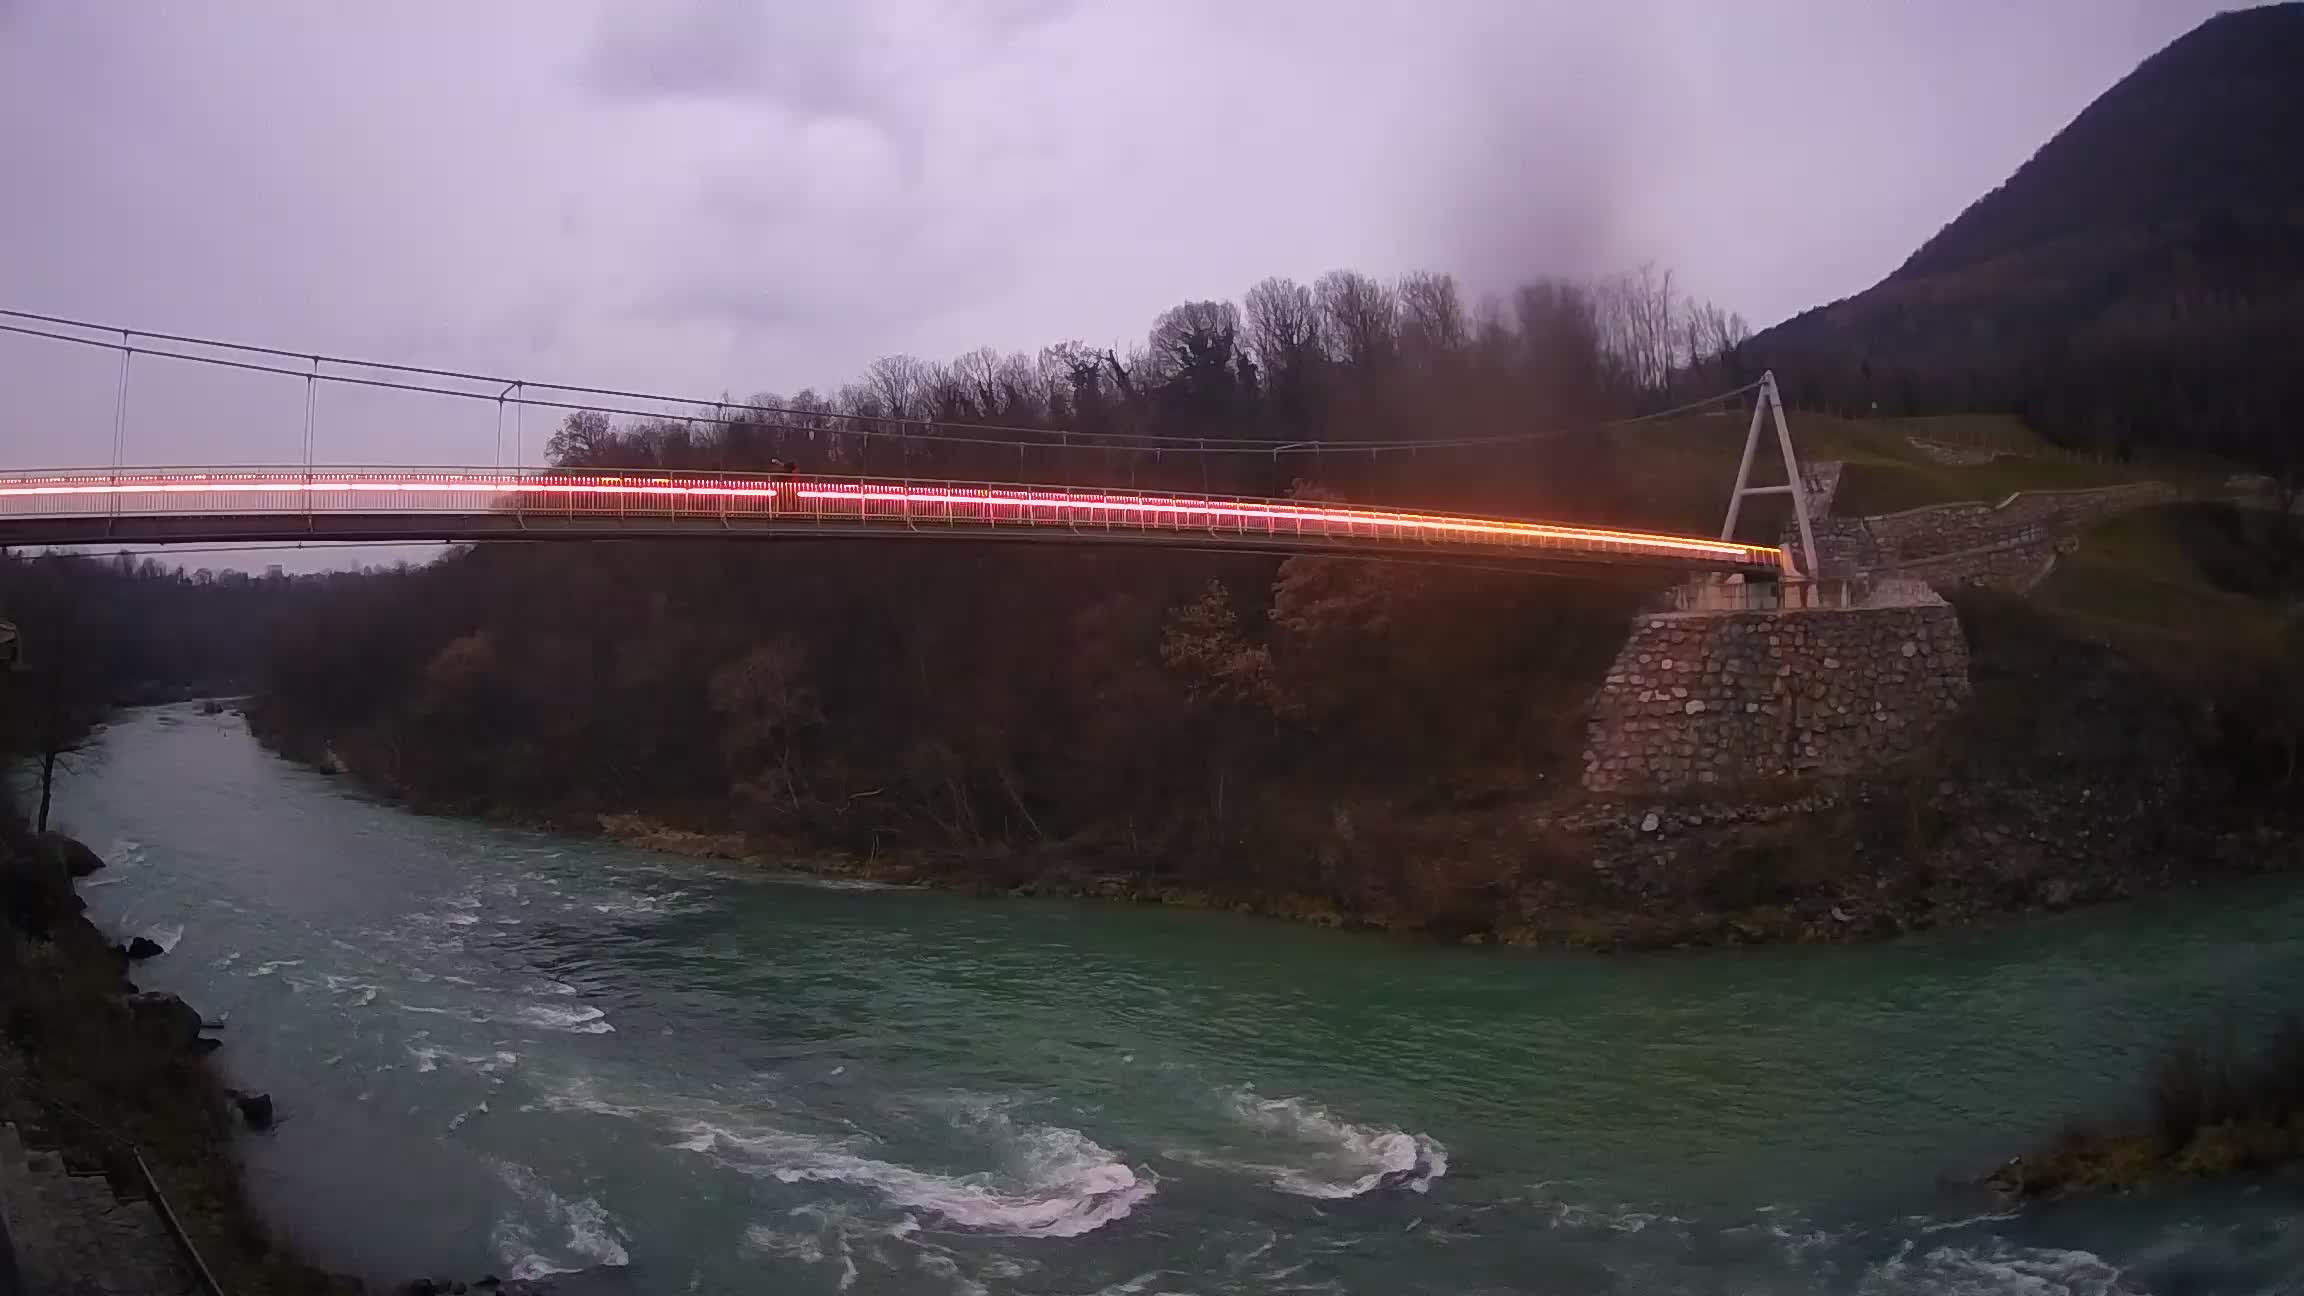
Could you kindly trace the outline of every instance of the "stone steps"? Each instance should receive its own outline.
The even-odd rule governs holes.
[[[192,1287],[194,1277],[151,1201],[119,1197],[102,1173],[75,1172],[56,1152],[28,1145],[13,1124],[0,1126],[0,1214],[13,1245],[21,1296],[180,1296]]]

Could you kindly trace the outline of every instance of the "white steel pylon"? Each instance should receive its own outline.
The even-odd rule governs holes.
[[[1801,543],[1801,570],[1795,569],[1792,574],[1799,579],[1816,579],[1819,566],[1803,477],[1793,447],[1773,371],[1766,371],[1759,383],[1753,414],[1720,539],[1732,540],[1745,496],[1787,493],[1791,498]],[[1765,420],[1771,415],[1787,478],[1785,485],[1749,486],[1748,482]]]

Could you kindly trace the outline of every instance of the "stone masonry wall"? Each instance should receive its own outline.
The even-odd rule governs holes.
[[[2071,535],[2050,531],[2015,538],[1982,548],[1907,561],[1885,570],[1898,577],[1919,581],[1940,592],[1972,587],[1987,587],[2019,592],[2029,591],[2053,570],[2059,555],[2072,551],[2079,542]]]
[[[2118,512],[2182,498],[2182,492],[2167,483],[2147,482],[2088,490],[2020,492],[1996,504],[1967,502],[1930,506],[1870,517],[1834,517],[1817,522],[1814,527],[1826,577],[1878,572],[1917,576],[1941,587],[1980,583],[2024,587],[2049,568],[2057,545],[2086,524]],[[1785,544],[1796,542],[1788,528]]]
[[[1906,441],[1914,450],[1930,461],[1950,466],[1980,466],[1992,462],[2006,452],[1995,448],[1964,446],[1946,443],[1910,435]]]
[[[1845,462],[1837,460],[1811,460],[1800,465],[1805,497],[1812,519],[1831,516],[1838,488],[1844,474]]]
[[[1771,777],[1860,774],[1912,752],[1966,701],[1970,691],[1966,645],[1953,609],[1931,596],[1926,602],[1892,607],[1721,614],[1658,613],[1639,616],[1593,704],[1585,756],[1584,786],[1597,794],[1644,794],[1700,791]]]
[[[2121,511],[2179,499],[2179,489],[2164,482],[2145,482],[2090,490],[2021,492],[1996,504],[1968,503],[1939,505],[1864,519],[1886,562],[1895,563],[1983,548],[2018,539],[2044,538]]]

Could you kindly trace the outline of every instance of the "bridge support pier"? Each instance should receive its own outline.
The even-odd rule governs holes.
[[[1970,696],[1967,647],[1954,610],[1923,587],[1870,591],[1834,605],[1814,583],[1787,583],[1808,606],[1703,608],[1641,614],[1604,680],[1589,717],[1582,783],[1591,792],[1611,795],[1704,794],[1770,778],[1858,776],[1883,767],[1920,750]]]

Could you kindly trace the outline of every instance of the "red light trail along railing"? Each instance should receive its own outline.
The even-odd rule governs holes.
[[[1274,499],[1004,484],[795,476],[752,476],[470,468],[184,468],[0,472],[0,544],[27,545],[326,540],[481,540],[733,534],[927,536],[1134,542],[1252,550],[1366,551],[1612,563],[1772,574],[1787,571],[1778,549],[1699,537],[1465,515]]]

